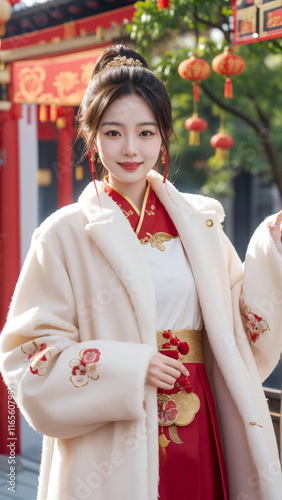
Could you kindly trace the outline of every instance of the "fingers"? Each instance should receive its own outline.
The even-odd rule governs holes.
[[[182,373],[185,377],[189,376],[189,372],[181,362],[177,360],[168,357],[158,352],[151,360],[148,368],[146,380],[147,383],[155,387],[167,390],[173,389],[175,382],[180,376]]]
[[[282,211],[280,211],[277,215],[275,220],[273,224],[270,227],[271,231],[272,230],[276,228],[278,228],[281,232],[282,228],[281,229],[282,221]]]
[[[157,387],[163,389],[167,390],[171,390],[174,388],[175,382],[176,379],[173,377],[167,374],[162,374],[161,376],[161,380],[160,377],[157,382]]]
[[[173,368],[179,371],[180,371],[179,375],[179,377],[181,372],[185,377],[189,376],[189,372],[181,362],[181,361],[171,358],[162,354],[160,354],[162,360],[164,364],[165,364],[169,367]]]

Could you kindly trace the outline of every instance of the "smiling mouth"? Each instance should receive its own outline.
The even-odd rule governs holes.
[[[126,162],[122,163],[118,163],[121,167],[127,170],[134,170],[138,168],[142,163],[143,162],[140,162],[136,163],[138,162],[133,163]]]

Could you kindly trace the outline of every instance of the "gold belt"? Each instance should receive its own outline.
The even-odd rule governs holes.
[[[203,334],[202,330],[193,330],[184,329],[180,330],[167,330],[157,331],[157,342],[159,351],[178,351],[179,355],[179,360],[183,363],[195,363],[204,364],[203,350],[202,343]],[[184,343],[188,344],[189,352],[186,354],[182,354],[181,351],[186,352],[187,348]]]

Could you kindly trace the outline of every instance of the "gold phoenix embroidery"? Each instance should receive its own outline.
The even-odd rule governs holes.
[[[152,235],[151,233],[147,232],[145,237],[141,239],[140,240],[141,244],[147,244],[151,243],[151,248],[156,248],[161,251],[165,251],[165,246],[162,244],[165,242],[178,237],[179,236],[172,236],[168,234],[163,232],[159,232]]]

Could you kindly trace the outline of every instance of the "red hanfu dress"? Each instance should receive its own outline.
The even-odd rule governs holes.
[[[175,344],[183,339],[182,330],[189,331],[197,341],[203,326],[203,321],[194,280],[190,265],[176,229],[168,214],[148,183],[141,211],[141,213],[135,205],[126,195],[109,183],[107,177],[104,183],[104,190],[117,204],[127,218],[144,249],[150,262],[155,283],[156,295],[158,342],[161,342],[161,353],[176,354],[178,346],[173,347],[168,344],[173,337]],[[226,472],[214,402],[201,355],[197,362],[183,362],[189,372],[189,387],[184,384],[187,390],[199,402],[190,424],[181,426],[175,425],[163,426],[159,425],[160,455],[160,470],[159,493],[160,500],[228,500]],[[171,395],[178,393],[183,385],[177,383],[173,391],[158,391],[158,398],[171,398]],[[187,346],[187,342],[182,342],[182,346]]]

